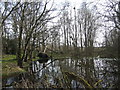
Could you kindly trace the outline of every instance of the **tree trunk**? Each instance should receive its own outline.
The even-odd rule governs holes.
[[[20,26],[20,34],[18,40],[18,48],[17,57],[18,61],[18,65],[21,69],[23,67],[22,63],[21,54],[21,45],[22,37],[22,33],[23,29],[22,31],[22,26]]]
[[[21,57],[22,33],[23,33],[24,9],[22,10],[22,16],[21,16],[20,24],[19,25],[20,25],[20,28],[19,28],[19,37],[18,37],[18,51],[17,51],[18,66],[21,68],[24,66],[22,64],[23,64],[23,61]],[[25,7],[24,7],[25,8]]]

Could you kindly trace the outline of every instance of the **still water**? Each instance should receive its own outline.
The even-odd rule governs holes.
[[[117,61],[120,61],[115,59],[101,58],[92,58],[94,59],[83,58],[79,59],[67,58],[68,59],[63,59],[52,61],[54,60],[49,60],[48,62],[44,64],[37,61],[35,61],[31,63],[29,68],[28,69],[28,73],[19,74],[21,75],[15,77],[11,77],[5,80],[3,80],[3,84],[6,85],[6,88],[118,88],[120,87],[119,82],[120,84],[119,66],[120,66]]]

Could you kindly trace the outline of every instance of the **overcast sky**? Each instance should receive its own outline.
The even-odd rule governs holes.
[[[65,2],[66,1],[70,2],[72,6],[74,6],[79,7],[82,2],[94,2],[94,4],[103,3],[107,1],[108,0],[53,0],[58,4],[62,3],[60,2]]]
[[[73,7],[76,7],[77,9],[80,8],[81,3],[84,2],[91,3],[92,5],[96,5],[98,10],[98,11],[103,12],[105,11],[103,11],[104,9],[102,8],[105,8],[100,5],[103,4],[108,0],[54,0],[57,5],[59,5],[63,3],[68,1],[69,3],[70,1],[70,5]],[[103,32],[100,32],[99,30],[96,41],[100,43],[102,43],[104,39]],[[99,28],[102,29],[104,28]],[[93,3],[92,4],[92,2],[93,2]]]

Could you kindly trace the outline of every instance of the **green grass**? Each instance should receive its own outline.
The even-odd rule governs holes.
[[[17,60],[15,55],[4,55],[2,59],[2,78],[7,78],[8,77],[17,75],[21,73],[26,72],[26,67],[30,66],[29,65],[29,63],[25,62],[23,62],[23,67],[25,68],[19,68],[17,65]]]
[[[38,60],[40,58],[38,57],[34,58],[33,57],[32,61]]]
[[[70,57],[70,55],[64,54],[58,54],[54,53],[53,52],[52,57],[56,59],[57,58],[63,58]],[[48,54],[49,56],[51,55],[49,54]]]
[[[10,62],[6,62],[2,63],[2,78],[6,78],[14,75],[17,74],[21,73],[26,72],[24,68],[22,69],[17,66],[17,61],[12,61]]]
[[[3,55],[2,58],[2,60],[9,60],[16,59],[16,55]]]

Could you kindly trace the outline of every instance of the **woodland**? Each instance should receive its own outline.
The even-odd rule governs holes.
[[[10,77],[7,73],[18,71],[18,67],[23,73],[25,68],[27,71],[26,66],[29,67],[32,62],[37,60],[41,63],[44,63],[42,68],[44,69],[47,67],[44,62],[46,62],[50,59],[52,64],[56,60],[63,60],[66,58],[72,58],[77,59],[77,63],[79,62],[78,58],[82,61],[85,57],[85,62],[81,66],[85,64],[90,63],[92,58],[108,58],[117,60],[112,66],[118,66],[118,72],[119,74],[120,65],[119,67],[120,62],[119,57],[120,59],[120,2],[116,0],[117,1],[111,0],[104,0],[107,2],[103,3],[87,2],[82,2],[78,7],[72,6],[72,4],[68,1],[58,4],[52,0],[41,0],[38,2],[0,2],[0,10],[1,14],[0,19],[1,19],[0,24],[0,30],[1,28],[0,37],[1,44],[0,46],[2,54],[2,61],[3,77],[7,75]],[[92,87],[90,83],[93,82],[87,79],[88,83],[84,80],[72,73],[71,72],[73,71],[67,72],[65,70],[65,74],[69,77],[71,77],[75,80],[82,83],[85,87],[90,88]],[[58,84],[62,87],[62,84],[68,86],[67,88],[70,87],[69,83],[69,79],[67,83]],[[92,86],[99,84],[100,80]],[[89,76],[90,70],[88,74],[87,71],[85,75]],[[87,66],[86,70],[90,66]],[[69,61],[66,60],[65,62]],[[117,81],[120,82],[120,80]],[[57,88],[58,87],[56,83]],[[90,65],[92,64],[87,64]]]

